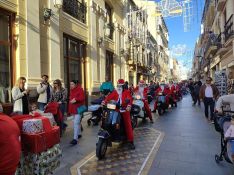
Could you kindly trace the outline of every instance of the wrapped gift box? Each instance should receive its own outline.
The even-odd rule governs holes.
[[[45,117],[39,116],[34,118],[37,119],[41,119],[43,124],[43,130],[46,132],[50,132],[52,129],[52,127],[49,119]]]
[[[21,160],[18,167],[17,171],[15,175],[49,175],[53,174],[54,170],[60,166],[60,158],[62,154],[62,151],[59,144],[57,144],[43,152],[35,154],[33,153],[26,153],[28,154],[23,153],[21,157]]]
[[[53,113],[44,113],[40,115],[43,115],[41,116],[48,118],[50,122],[51,126],[55,126],[56,124],[54,117],[52,114]]]
[[[38,133],[43,132],[43,127],[42,120],[40,119],[28,119],[23,121],[23,125],[22,129],[24,133],[30,134],[34,134]]]
[[[22,129],[23,121],[28,119],[32,119],[33,117],[30,115],[16,115],[11,118],[16,121],[17,125],[18,125],[20,130],[22,131]]]
[[[51,131],[47,132],[44,132],[36,134],[29,134],[23,133],[21,139],[22,137],[22,145],[23,151],[33,153],[39,153],[44,151],[51,147],[60,142],[60,132],[59,127],[55,126],[56,127],[53,127]]]

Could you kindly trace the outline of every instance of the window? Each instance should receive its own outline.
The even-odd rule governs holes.
[[[64,0],[63,3],[63,11],[67,13],[80,21],[84,23],[86,23],[86,16],[87,8],[85,4],[84,0]]]
[[[64,80],[66,84],[66,87],[69,88],[69,82],[72,80],[79,80],[80,83],[82,83],[82,58],[86,57],[85,56],[85,52],[86,46],[84,42],[66,35],[65,34],[63,39],[64,51]]]
[[[113,82],[113,53],[108,51],[106,51],[106,76],[108,76],[108,79]]]
[[[106,30],[105,28],[105,34],[108,38],[113,39],[114,25],[112,21],[112,10],[110,6],[106,3],[105,2],[105,6],[107,17],[105,26]]]
[[[14,18],[14,14],[11,13],[4,10],[0,8],[0,57],[0,102],[4,103],[8,103],[11,102],[11,98],[10,91],[12,87],[13,77],[13,64],[12,66],[13,60],[13,48],[12,37],[13,29],[12,25]]]

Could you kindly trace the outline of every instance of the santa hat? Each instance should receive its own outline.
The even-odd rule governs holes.
[[[140,80],[139,83],[139,84],[143,84],[144,86],[145,82],[144,80]]]
[[[120,79],[117,81],[117,85],[124,85],[125,83],[124,79]]]

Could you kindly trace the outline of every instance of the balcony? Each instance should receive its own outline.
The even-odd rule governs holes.
[[[218,12],[221,12],[223,9],[225,5],[226,1],[227,0],[216,0],[216,7]]]
[[[112,40],[113,40],[113,35],[114,31],[115,27],[114,29],[114,24],[112,23],[108,23],[110,24],[105,24],[105,36]]]
[[[209,39],[206,45],[205,50],[205,55],[204,53],[205,57],[206,58],[207,58],[211,55],[214,55],[217,50],[217,44],[216,39],[214,42],[213,40],[209,38]]]
[[[86,23],[86,16],[87,8],[85,4],[86,3],[82,3],[77,0],[64,0],[63,3],[63,11],[67,13],[73,17],[77,19],[83,23]]]
[[[233,21],[234,17],[233,19],[233,13],[228,20],[225,25],[225,32],[224,30],[225,38],[225,42],[227,42],[234,34]]]
[[[165,38],[165,33],[164,33],[162,28],[160,24],[159,26],[160,36],[161,36],[163,44],[165,47],[168,47],[168,41],[166,37]]]

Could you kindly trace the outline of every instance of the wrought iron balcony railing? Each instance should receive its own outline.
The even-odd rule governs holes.
[[[223,44],[222,46],[222,38],[221,40],[222,33],[220,33],[217,38],[216,41],[217,50],[220,50],[218,49],[222,48]]]
[[[87,7],[85,3],[82,3],[77,0],[64,0],[63,3],[63,11],[67,13],[77,19],[83,23],[86,23],[86,19]]]
[[[225,41],[227,41],[230,37],[234,35],[234,29],[233,25],[234,23],[233,22],[234,18],[233,17],[233,13],[225,24]]]

